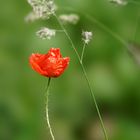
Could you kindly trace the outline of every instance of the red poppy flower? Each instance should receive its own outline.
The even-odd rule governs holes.
[[[47,54],[33,54],[31,55],[29,60],[32,68],[37,72],[42,75],[48,77],[57,77],[61,75],[64,71],[68,65],[70,60],[70,58],[68,57],[62,58],[61,54],[60,53],[60,49],[58,48],[51,48]]]

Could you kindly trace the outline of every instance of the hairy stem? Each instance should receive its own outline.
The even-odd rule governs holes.
[[[49,99],[48,101],[49,95],[49,88],[51,80],[51,77],[50,79],[49,77],[47,86],[46,91],[46,99],[47,97],[46,101],[47,99],[46,104],[46,118],[48,126],[50,133],[50,134],[52,138],[52,140],[55,140],[54,135],[52,131],[52,130],[49,118],[49,108],[48,110],[49,106],[48,108],[49,103]]]
[[[67,31],[64,26],[59,19],[55,13],[54,16],[55,16],[57,21],[58,21],[59,24],[62,29],[63,31],[64,29],[64,32],[71,44],[71,46],[75,53],[81,66],[82,70],[86,80],[92,96],[93,98],[93,99],[97,113],[100,121],[101,125],[105,138],[105,140],[109,140],[108,137],[105,126],[104,125],[102,117],[97,103],[94,93],[91,87],[90,81],[89,80],[84,66],[79,55],[73,42]]]

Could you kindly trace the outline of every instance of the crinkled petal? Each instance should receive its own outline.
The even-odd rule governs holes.
[[[34,70],[42,75],[46,76],[47,77],[57,77],[61,75],[64,71],[68,65],[70,60],[70,58],[68,57],[62,58],[61,54],[60,53],[60,49],[58,48],[51,48],[47,54],[32,54],[30,57],[30,64],[33,69]]]
[[[37,58],[36,59],[34,54],[30,56],[30,61],[29,59],[30,63],[30,64],[33,70],[34,70],[42,75],[47,75],[47,71],[43,71],[40,67],[37,62],[39,60]],[[37,54],[35,55],[37,56]]]
[[[48,55],[58,58],[62,57],[60,53],[60,49],[58,48],[51,48],[48,53]]]

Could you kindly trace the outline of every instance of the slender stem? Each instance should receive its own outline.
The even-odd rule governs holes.
[[[78,58],[79,61],[80,59],[80,57],[76,49],[74,44],[69,35],[67,31],[63,25],[60,21],[56,14],[54,14],[54,15],[58,22],[60,26],[64,32],[71,44],[72,49],[74,50]]]
[[[140,5],[140,2],[134,1],[135,0],[132,0],[128,1],[128,3],[138,5]]]
[[[123,45],[123,47],[125,47],[129,54],[130,55],[132,55],[132,53],[129,47],[129,42],[124,39],[118,34],[114,32],[100,21],[93,16],[94,15],[89,15],[88,13],[88,15],[82,12],[76,12],[78,11],[72,8],[66,7],[64,8],[60,8],[62,9],[70,11],[73,11],[78,13],[82,15],[86,18],[91,22],[95,24],[105,31],[106,32],[108,33]]]
[[[139,20],[140,16],[139,14],[136,20],[136,23],[133,35],[132,40],[133,41],[135,42],[136,40],[137,31],[139,24]]]
[[[73,42],[64,26],[60,21],[56,14],[53,15],[56,17],[56,18],[60,26],[66,35],[71,44],[71,46],[73,49],[77,57],[82,69],[84,75],[87,82],[89,88],[92,95],[96,110],[100,121],[101,125],[105,138],[105,140],[109,140],[108,137],[105,126],[104,125],[102,117],[100,112],[99,109],[95,96],[90,84],[90,82],[87,75],[86,71],[83,64],[77,51]]]
[[[81,61],[81,68],[82,66],[83,73],[85,77],[89,88],[92,96],[93,98],[93,99],[96,109],[98,115],[101,125],[105,138],[105,140],[109,140],[108,137],[106,129],[104,125],[104,123],[99,109],[95,96],[91,87],[91,85],[89,80],[85,69]]]
[[[69,7],[64,7],[66,8],[60,8],[62,9],[70,11],[73,11],[78,13],[82,15],[88,19],[90,21],[95,24],[97,24],[97,26],[98,26],[108,33],[117,40],[123,45],[125,45],[123,46],[127,48],[128,44],[127,41],[124,40],[121,36],[114,32],[100,21],[94,17],[93,16],[93,15],[86,14],[82,12],[80,12],[74,9]]]
[[[92,17],[92,16],[84,14],[86,15],[84,16],[92,22],[95,23],[101,28],[105,31],[107,32],[115,38],[120,42],[126,47],[128,46],[128,43],[117,34],[115,33],[109,28],[102,23],[98,20],[97,19]]]
[[[86,44],[85,42],[82,49],[81,60],[81,62],[83,62],[83,58],[85,50]]]
[[[48,108],[49,102],[48,97],[49,99],[49,88],[51,80],[51,77],[50,79],[49,77],[47,86],[46,91],[46,95],[47,99],[46,104],[46,118],[48,126],[50,133],[50,134],[52,138],[52,140],[55,140],[54,135],[52,131],[52,130],[49,118],[49,109]]]
[[[65,32],[62,30],[54,30],[57,32]]]

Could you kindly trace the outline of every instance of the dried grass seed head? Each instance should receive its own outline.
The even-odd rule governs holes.
[[[65,23],[73,24],[77,24],[80,18],[79,17],[77,14],[63,14],[59,16],[59,20],[60,19],[62,23],[67,24]]]
[[[114,3],[114,4],[123,6],[127,4],[129,2],[125,0],[109,0],[109,2]]]
[[[44,39],[49,39],[50,40],[54,35],[55,37],[56,31],[54,29],[50,29],[46,27],[41,28],[39,31],[38,30],[36,34],[39,38]]]
[[[48,19],[51,15],[55,13],[56,9],[56,6],[53,0],[28,0],[28,3],[32,6],[33,10],[33,11],[37,17],[44,19]]]
[[[82,39],[86,45],[87,44],[91,41],[91,40],[93,36],[93,33],[91,32],[86,31],[82,31]]]

